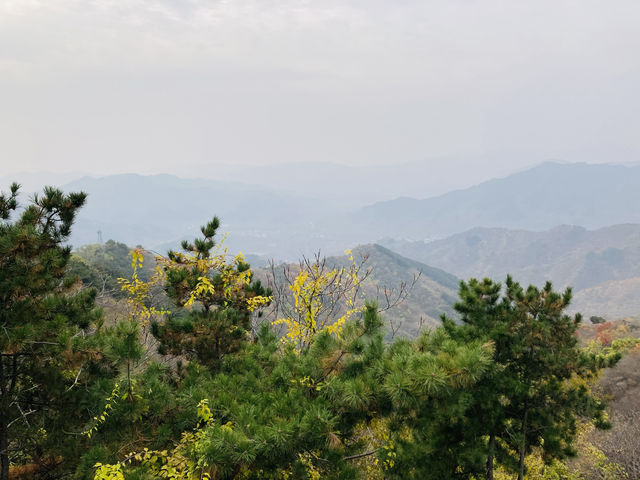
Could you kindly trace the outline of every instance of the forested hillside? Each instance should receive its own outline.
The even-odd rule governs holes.
[[[584,312],[588,315],[603,316],[610,319],[617,319],[634,316],[637,316],[640,311],[640,277],[635,277],[627,279],[611,281],[592,287],[577,291],[575,295],[573,305],[570,311],[579,311]]]
[[[464,278],[482,275],[500,278],[511,272],[528,283],[541,284],[550,278],[560,287],[571,285],[578,290],[607,282],[640,276],[640,225],[626,224],[591,230],[578,226],[560,226],[542,232],[493,228],[477,228],[439,240],[429,242],[419,241],[413,242],[387,239],[382,243],[401,254],[438,267]]]
[[[595,429],[609,428],[604,395],[598,393],[599,372],[633,356],[638,344],[631,331],[599,320],[592,341],[580,333],[581,315],[568,315],[571,291],[556,291],[551,286],[527,287],[507,276],[501,284],[488,279],[461,282],[444,271],[407,259],[375,244],[361,247],[341,257],[304,259],[297,265],[278,265],[257,275],[241,254],[232,254],[219,234],[222,222],[215,216],[174,250],[160,254],[110,241],[73,250],[65,245],[88,196],[49,188],[26,204],[21,204],[18,184],[0,196],[0,317],[5,335],[0,336],[0,479],[84,478],[98,480],[213,479],[520,479],[594,478],[633,471],[627,456],[610,449],[630,432],[622,414],[606,442],[592,436]],[[408,320],[426,308],[429,321]],[[443,314],[441,325],[433,322],[437,313]],[[568,461],[577,452],[580,464]],[[420,300],[402,307],[414,295]]]
[[[0,480],[640,480],[640,1],[515,0],[0,0]]]
[[[440,325],[440,316],[444,313],[455,316],[452,306],[456,300],[459,278],[441,270],[401,256],[379,245],[358,246],[352,253],[367,274],[367,281],[362,283],[361,297],[375,300],[392,310],[388,312],[394,321],[395,335],[415,336],[421,327],[431,327]],[[128,278],[132,273],[130,257],[131,247],[109,240],[103,245],[95,244],[87,245],[75,250],[69,265],[69,272],[80,276],[85,286],[97,288],[100,298],[124,298],[124,293],[119,289],[118,278]],[[272,266],[259,265],[252,269],[257,277],[266,285],[285,281],[281,274],[285,270],[299,271],[296,264],[280,264]],[[153,273],[154,255],[148,251],[143,254],[146,260],[138,273],[140,279],[149,280]],[[330,268],[345,268],[349,266],[349,257],[345,255],[338,257],[329,257],[324,260]]]

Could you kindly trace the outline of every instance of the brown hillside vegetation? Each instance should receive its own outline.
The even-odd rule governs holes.
[[[626,352],[621,360],[612,368],[604,369],[594,388],[598,396],[606,400],[612,428],[608,430],[587,429],[577,444],[579,456],[571,462],[576,471],[580,471],[583,479],[590,480],[627,479],[634,480],[640,478],[640,458],[637,447],[640,436],[640,366],[640,318],[627,318],[626,319],[595,324],[586,323],[581,326],[579,332],[581,344],[596,351],[613,343],[615,348]]]
[[[640,479],[640,456],[638,452],[638,443],[640,436],[640,347],[636,348],[628,354],[612,369],[604,370],[600,385],[602,392],[609,401],[609,409],[611,421],[613,426],[610,431],[601,431],[593,432],[593,443],[600,448],[610,460],[623,466],[630,479]]]
[[[542,284],[547,280],[552,280],[557,288],[571,286],[578,290],[601,284],[608,281],[640,277],[640,225],[627,224],[592,230],[588,230],[582,227],[565,225],[541,232],[495,228],[477,228],[433,242],[408,242],[389,240],[384,242],[385,246],[405,256],[445,270],[463,278],[488,276],[500,280],[510,273],[523,283]]]
[[[617,319],[640,314],[640,277],[635,277],[627,279],[607,282],[603,284],[575,292],[570,312],[582,312],[587,317],[595,315],[613,319]]]

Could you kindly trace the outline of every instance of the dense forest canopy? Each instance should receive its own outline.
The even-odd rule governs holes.
[[[568,314],[572,290],[556,291],[549,282],[541,288],[523,286],[508,275],[504,282],[473,279],[460,282],[453,315],[443,315],[439,326],[423,326],[413,336],[392,335],[394,309],[368,298],[368,274],[349,251],[342,263],[328,264],[320,258],[303,260],[297,268],[264,282],[257,278],[242,254],[230,255],[218,233],[220,221],[216,216],[203,226],[198,237],[181,243],[181,250],[159,255],[112,241],[73,250],[66,245],[76,216],[87,196],[48,188],[26,205],[18,205],[19,185],[0,197],[0,478],[177,479],[485,479],[630,478],[624,455],[611,459],[590,440],[591,431],[611,427],[598,385],[602,370],[635,355],[639,342],[600,318],[591,343],[580,342],[582,316]],[[443,282],[452,280],[434,269]]]

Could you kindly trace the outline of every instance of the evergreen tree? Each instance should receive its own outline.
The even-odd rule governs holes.
[[[531,285],[526,290],[508,276],[504,287],[490,280],[461,282],[460,301],[454,307],[461,315],[462,325],[456,325],[451,319],[443,318],[445,328],[452,337],[465,341],[472,339],[485,339],[494,343],[494,368],[474,388],[474,402],[469,411],[474,427],[466,430],[465,436],[474,435],[485,440],[485,476],[492,480],[494,458],[517,472],[519,480],[524,477],[525,459],[534,446],[540,448],[544,459],[562,458],[574,454],[572,442],[576,432],[577,415],[581,415],[591,418],[599,425],[604,426],[604,405],[592,396],[582,380],[594,374],[603,364],[594,357],[587,355],[578,348],[576,334],[581,319],[580,315],[570,316],[564,313],[571,300],[571,289],[561,293],[554,292],[549,282],[541,290]]]
[[[388,470],[386,478],[443,480],[469,477],[473,470],[468,467],[477,464],[483,453],[478,436],[469,433],[475,421],[471,411],[476,392],[475,388],[491,368],[491,345],[478,340],[462,342],[452,338],[443,328],[424,332],[415,342],[397,341],[391,348],[394,366],[391,374],[384,385],[392,396],[393,404],[391,435],[396,445],[395,467]]]
[[[196,238],[193,242],[183,241],[182,246],[183,252],[170,251],[163,265],[166,276],[165,291],[178,310],[163,323],[155,322],[152,331],[160,342],[159,352],[163,354],[183,355],[213,369],[217,368],[226,354],[239,350],[243,342],[247,340],[253,312],[270,301],[271,292],[263,287],[259,281],[253,281],[251,269],[240,254],[231,263],[226,260],[226,252],[218,253],[214,252],[216,232],[221,222],[215,217],[201,228],[203,238]]]
[[[172,449],[143,452],[132,460],[113,465],[101,465],[94,478],[102,480],[118,472],[150,479],[167,470],[174,472],[177,478],[254,479],[294,479],[445,478],[441,473],[451,466],[439,462],[455,462],[454,452],[435,451],[429,427],[434,415],[461,422],[466,400],[462,399],[489,366],[491,350],[478,342],[462,346],[441,330],[425,334],[415,341],[399,340],[390,346],[385,345],[383,327],[374,304],[366,304],[361,316],[347,321],[338,337],[324,330],[314,336],[308,348],[297,351],[292,344],[282,344],[265,323],[253,342],[244,343],[239,351],[224,357],[217,372],[204,375],[189,367],[199,379],[186,377],[177,398],[194,397],[193,386],[207,385],[197,395],[205,394],[198,406],[200,422],[192,425]],[[380,435],[370,435],[370,431],[379,431]]]
[[[84,400],[80,387],[87,379],[91,369],[87,359],[83,333],[100,316],[94,307],[95,290],[79,290],[72,278],[65,277],[65,270],[71,254],[71,248],[63,245],[69,236],[74,219],[87,198],[84,193],[63,194],[60,190],[46,187],[42,196],[35,195],[32,202],[18,215],[18,184],[12,184],[10,194],[0,194],[0,480],[9,479],[9,463],[37,463],[44,467],[70,461],[69,451],[64,450],[71,442],[67,433],[80,423],[78,412]]]

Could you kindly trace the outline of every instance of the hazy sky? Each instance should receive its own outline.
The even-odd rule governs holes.
[[[190,166],[205,163],[215,164],[326,161],[356,165],[432,161],[434,176],[486,177],[548,159],[597,162],[640,162],[640,2],[636,0],[342,0],[289,1],[285,0],[0,0],[0,176],[23,171],[61,170],[100,173],[131,172],[181,172],[185,177],[199,174]]]

